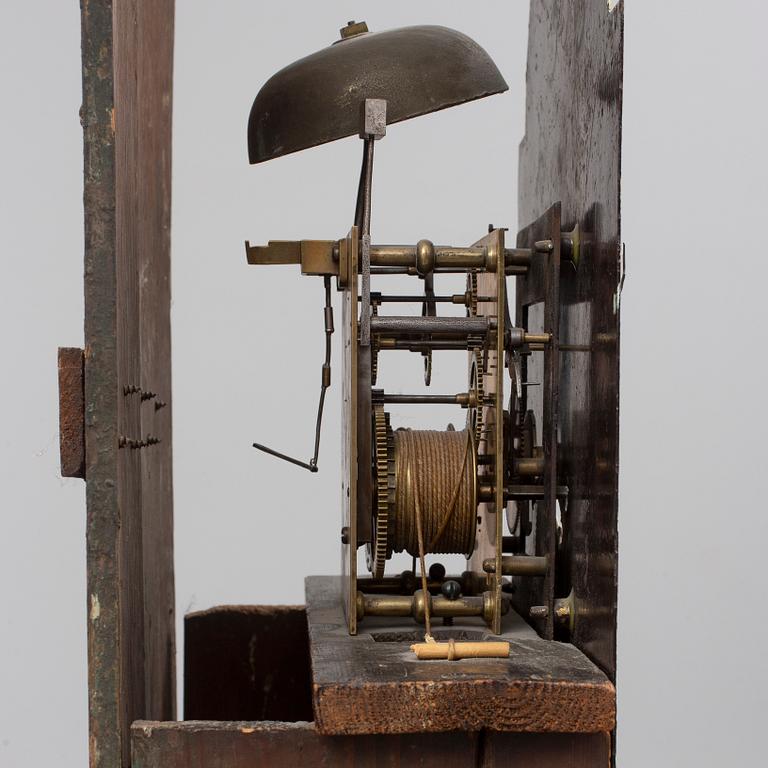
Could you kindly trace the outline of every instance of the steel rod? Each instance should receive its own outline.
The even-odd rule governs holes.
[[[503,495],[503,501],[518,500],[536,500],[543,499],[545,494],[543,485],[511,485],[504,488]],[[478,486],[478,500],[482,502],[488,502],[495,501],[495,491],[493,486],[489,484],[482,484]],[[562,485],[558,485],[556,489],[556,494],[559,499],[568,495],[568,486]]]
[[[371,332],[395,335],[418,334],[452,334],[472,336],[483,336],[496,327],[496,319],[492,317],[421,317],[399,316],[376,316],[371,318]]]
[[[372,294],[371,302],[376,304],[387,303],[424,303],[424,295],[402,295]],[[465,302],[466,298],[464,294],[458,294],[454,295],[437,295],[430,297],[430,301],[441,303],[453,303],[460,304]]]
[[[373,294],[371,298],[371,302],[376,304],[389,303],[424,303],[424,295],[405,295]],[[468,301],[467,294],[453,294],[449,295],[438,295],[430,297],[430,301],[441,303],[450,303],[460,305],[466,305]],[[496,302],[495,297],[483,296],[477,296],[477,302]],[[358,301],[362,301],[362,297],[358,297]]]
[[[432,350],[460,350],[465,351],[469,348],[467,341],[459,341],[442,339],[413,341],[405,340],[385,339],[386,344],[380,344],[380,350],[391,349],[418,352]]]
[[[459,395],[439,394],[392,394],[386,393],[380,396],[380,402],[387,404],[461,404],[460,399],[462,396],[466,397],[466,392]]]

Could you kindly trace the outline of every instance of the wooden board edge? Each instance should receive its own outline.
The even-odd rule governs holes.
[[[328,735],[394,734],[424,732],[434,733],[454,730],[475,731],[487,729],[506,732],[549,733],[590,733],[612,731],[616,722],[616,688],[608,681],[600,683],[534,682],[506,683],[494,680],[440,682],[435,681],[350,685],[313,685],[313,708],[318,732]]]

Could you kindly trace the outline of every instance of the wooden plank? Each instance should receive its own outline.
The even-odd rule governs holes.
[[[85,477],[84,391],[84,371],[83,350],[79,348],[58,348],[59,414],[59,433],[61,473],[63,477]]]
[[[597,768],[608,765],[610,758],[610,742],[607,734],[533,734],[453,733],[356,736],[323,736],[309,723],[261,722],[136,722],[132,728],[133,768],[252,768],[256,766],[313,768],[323,766],[343,768],[475,768]]]
[[[464,733],[395,736],[331,737],[319,735],[312,723],[263,722],[221,722],[190,721],[181,723],[137,722],[132,728],[133,750],[133,768],[252,768],[256,766],[293,767],[332,766],[336,768],[399,768],[405,766],[428,768],[463,768],[475,764],[478,738],[476,734]]]
[[[115,191],[112,3],[108,2],[89,2],[81,4],[83,97],[81,112],[84,134],[85,292],[85,374],[86,428],[87,580],[89,600],[88,643],[89,738],[90,763],[95,768],[121,765],[124,742],[121,738],[126,725],[121,719],[120,700],[120,610],[117,558],[119,527],[116,473],[118,434],[116,418],[118,400],[116,361]]]
[[[223,606],[185,616],[184,717],[189,720],[255,720],[292,721],[312,719],[311,684],[307,622],[304,607],[270,606]]]
[[[86,463],[90,757],[92,766],[128,766],[130,759],[129,724],[139,717],[168,718],[175,716],[174,633],[171,470],[169,229],[173,0],[83,0],[81,4],[83,87],[85,247],[85,365]]]
[[[608,768],[611,760],[611,741],[609,733],[583,734],[514,734],[489,732],[485,736],[483,759],[477,764],[483,768]]]
[[[408,646],[423,635],[423,629],[411,621],[368,617],[359,624],[357,636],[349,636],[339,600],[341,586],[339,577],[309,577],[306,582],[308,619],[313,680],[313,704],[315,725],[322,734],[353,734],[490,730],[538,732],[595,732],[612,730],[615,720],[615,690],[604,674],[572,645],[542,640],[513,611],[505,617],[502,638],[510,641],[512,649],[509,659],[467,659],[460,662],[417,661]],[[456,621],[450,631],[486,634],[488,630],[480,620]]]
[[[170,322],[171,288],[171,175],[174,0],[136,0],[138,115],[130,121],[137,138],[136,172],[131,204],[136,212],[129,226],[137,235],[138,273],[126,275],[129,282],[138,284],[139,300],[138,330],[141,397],[139,401],[139,433],[143,439],[153,438],[159,442],[139,452],[141,460],[141,517],[144,624],[144,664],[145,698],[142,717],[157,719],[175,716],[176,683],[175,598],[173,545],[171,327]]]
[[[615,649],[617,570],[619,315],[621,271],[620,234],[620,161],[623,52],[623,3],[609,13],[606,0],[568,1],[532,0],[530,9],[525,137],[520,148],[518,192],[518,220],[520,228],[536,220],[554,203],[561,200],[564,231],[579,225],[583,236],[579,267],[562,267],[560,285],[560,425],[559,450],[563,475],[559,481],[571,489],[567,508],[563,514],[563,556],[558,563],[558,593],[563,597],[573,588],[576,610],[575,627],[570,639],[615,680]],[[571,345],[586,347],[586,351],[567,351]]]

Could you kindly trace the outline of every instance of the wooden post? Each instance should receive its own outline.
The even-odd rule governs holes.
[[[139,718],[169,719],[175,717],[175,666],[172,510],[170,329],[170,186],[172,65],[174,0],[81,0],[83,91],[85,247],[85,318],[84,393],[87,532],[90,761],[93,768],[113,768],[130,765],[130,723]]]

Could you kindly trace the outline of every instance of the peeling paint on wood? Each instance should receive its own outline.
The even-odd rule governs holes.
[[[93,594],[91,596],[91,606],[90,610],[89,617],[92,622],[98,620],[101,612],[99,600],[97,595]]]

